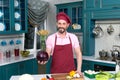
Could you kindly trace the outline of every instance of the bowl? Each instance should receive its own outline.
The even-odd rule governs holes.
[[[23,50],[25,51],[20,51],[21,56],[24,57],[28,57],[30,53],[30,51],[27,51]]]

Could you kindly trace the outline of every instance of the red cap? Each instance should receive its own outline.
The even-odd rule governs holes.
[[[56,17],[57,21],[60,20],[65,20],[66,22],[71,24],[71,21],[68,15],[63,12],[59,12],[61,13],[58,13]]]

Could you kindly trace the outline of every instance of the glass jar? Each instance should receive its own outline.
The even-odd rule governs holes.
[[[14,54],[15,56],[19,56],[19,48],[17,46],[14,50]]]

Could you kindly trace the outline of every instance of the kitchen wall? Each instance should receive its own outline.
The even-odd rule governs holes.
[[[94,26],[100,25],[100,26],[102,29],[104,33],[102,37],[96,38],[95,39],[95,57],[98,58],[99,56],[99,51],[103,50],[103,49],[109,52],[109,56],[111,57],[111,53],[110,50],[113,50],[113,45],[119,45],[120,47],[120,35],[119,37],[120,31],[120,20],[110,20],[104,21],[100,20],[102,21],[96,21],[96,25]],[[107,29],[110,25],[114,28],[114,32],[110,35],[107,33]]]
[[[47,24],[46,22],[47,26],[46,27],[49,31],[50,29],[50,32],[51,34],[55,32],[56,32],[56,16],[55,18],[56,12],[56,8],[55,4],[67,3],[72,2],[81,1],[83,0],[45,0],[43,1],[48,1],[50,4],[50,8],[47,20]]]

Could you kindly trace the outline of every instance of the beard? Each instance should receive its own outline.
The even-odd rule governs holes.
[[[63,34],[66,30],[66,29],[62,27],[58,27],[57,29],[59,33]]]

